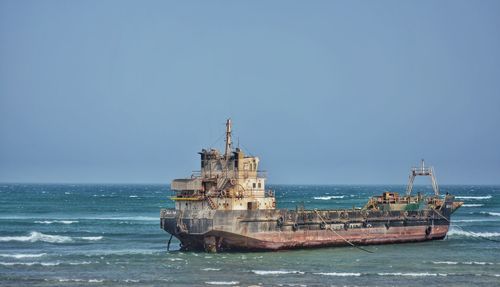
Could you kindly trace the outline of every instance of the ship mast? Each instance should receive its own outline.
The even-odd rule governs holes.
[[[231,119],[229,118],[226,123],[226,140],[225,151],[224,156],[225,154],[225,159],[227,160],[230,158],[232,142],[231,139]]]

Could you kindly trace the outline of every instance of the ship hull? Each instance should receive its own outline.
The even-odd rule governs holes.
[[[161,217],[161,228],[181,240],[181,248],[187,250],[202,250],[211,252],[224,251],[237,251],[278,250],[356,245],[370,245],[428,241],[442,239],[446,236],[449,226],[449,212],[443,209],[439,212],[432,210],[407,212],[403,211],[379,212],[381,211],[343,210],[317,211],[310,210],[294,211],[279,210],[229,211],[218,211],[210,210],[198,211],[194,210],[181,212],[173,210],[162,210]]]

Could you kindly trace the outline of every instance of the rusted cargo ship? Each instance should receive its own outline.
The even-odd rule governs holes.
[[[276,250],[315,247],[401,243],[443,239],[448,232],[451,214],[464,203],[454,201],[453,195],[440,196],[433,168],[425,166],[423,160],[421,166],[411,169],[406,194],[402,196],[395,192],[385,192],[381,195],[370,198],[365,206],[361,208],[334,210],[277,209],[274,193],[265,189],[265,175],[258,170],[259,158],[245,155],[239,148],[232,150],[231,119],[226,122],[225,150],[223,154],[215,149],[201,150],[201,170],[186,179],[176,179],[172,181],[171,188],[176,194],[171,198],[175,203],[175,209],[162,209],[160,213],[161,228],[179,239],[183,250],[204,250],[210,252],[237,250]],[[412,195],[413,181],[416,176],[430,176],[434,193],[428,196],[419,194]]]

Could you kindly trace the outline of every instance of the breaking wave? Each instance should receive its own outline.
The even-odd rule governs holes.
[[[218,268],[203,268],[200,270],[205,271],[219,271],[222,269]]]
[[[7,266],[32,266],[36,265],[45,266],[57,266],[62,264],[75,265],[88,265],[94,263],[89,261],[73,262],[65,262],[57,261],[55,262],[0,262],[0,265]]]
[[[332,276],[347,277],[354,276],[356,277],[361,276],[361,273],[350,273],[348,272],[344,273],[330,272],[324,273],[326,272],[321,272],[317,273],[313,273],[313,274],[318,275]]]
[[[81,282],[96,283],[100,283],[104,282],[104,279],[76,279],[60,278],[61,279],[56,279],[60,282]]]
[[[33,231],[27,236],[6,236],[0,237],[0,242],[36,242],[59,243],[68,243],[73,242],[76,240],[84,240],[93,241],[100,240],[104,237],[100,236],[92,237],[73,237],[58,235],[52,235],[44,234],[40,232]]]
[[[57,261],[59,262],[0,262],[0,265],[5,266],[20,266],[18,265],[25,266],[31,266],[35,265],[46,266],[56,266],[61,264],[61,262]]]
[[[88,237],[77,237],[77,239],[85,240],[94,241],[100,240],[103,239],[103,236],[92,236]]]
[[[377,275],[382,276],[399,276],[418,277],[437,276],[447,276],[447,274],[437,273],[430,273],[426,272],[418,273],[402,273],[398,272],[396,273],[377,273]]]
[[[463,204],[463,207],[479,207],[483,206],[483,204]]]
[[[46,220],[44,221],[34,221],[34,223],[43,224],[68,224],[77,223],[80,221],[70,220],[55,220],[49,221],[51,220]]]
[[[456,265],[495,265],[495,263],[489,262],[483,262],[471,261],[465,262],[447,261],[432,261],[433,264],[439,264]]]
[[[486,195],[488,196],[455,196],[455,198],[460,199],[468,199],[479,200],[486,199],[490,199],[493,197],[490,195]]]
[[[205,284],[214,285],[234,285],[239,284],[239,281],[208,281],[204,283],[207,283]]]
[[[500,213],[496,212],[481,212],[479,213],[491,216],[500,216]]]
[[[475,237],[488,237],[486,238],[492,237],[496,237],[500,236],[500,233],[498,232],[472,232],[454,229],[452,229],[448,231],[447,235],[450,236],[454,236]]]
[[[295,271],[277,270],[273,271],[261,270],[252,270],[252,272],[258,275],[274,275],[291,274],[304,274],[304,272],[299,271]]]
[[[21,259],[26,258],[38,258],[43,256],[47,254],[45,253],[42,253],[38,254],[0,254],[0,257],[9,258]]]
[[[337,199],[341,199],[345,197],[345,195],[342,195],[338,196],[323,196],[313,197],[314,199],[319,200],[326,200]]]

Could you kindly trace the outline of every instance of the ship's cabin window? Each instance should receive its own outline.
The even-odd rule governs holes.
[[[256,183],[253,183],[253,188],[256,188]]]
[[[261,183],[259,181],[258,186],[258,188],[261,188]]]

